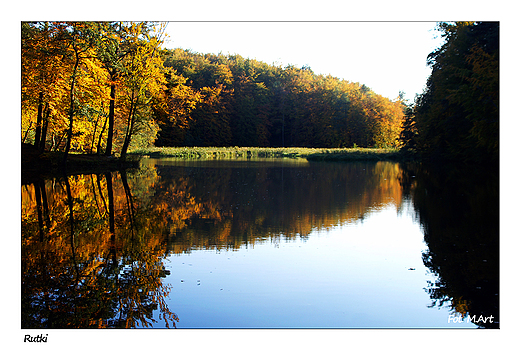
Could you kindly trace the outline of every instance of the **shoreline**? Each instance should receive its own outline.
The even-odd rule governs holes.
[[[213,160],[238,159],[273,158],[307,159],[309,161],[407,161],[412,160],[413,156],[407,155],[396,149],[352,148],[317,148],[295,147],[283,148],[239,147],[155,147],[129,152],[125,160],[114,156],[79,154],[72,153],[68,155],[66,164],[63,163],[63,152],[41,152],[32,145],[28,144],[22,144],[21,160],[22,184],[35,180],[48,177],[61,177],[71,175],[90,173],[100,173],[121,170],[138,167],[142,158],[167,158]]]
[[[129,156],[124,160],[114,156],[79,154],[68,154],[66,164],[63,163],[64,152],[42,152],[38,150],[33,146],[29,144],[22,144],[21,159],[21,172],[22,184],[43,178],[54,177],[62,177],[72,175],[88,173],[99,173],[115,171],[137,167],[141,157]]]
[[[295,147],[280,148],[258,147],[152,147],[154,148],[142,149],[131,152],[130,155],[136,155],[141,157],[158,158],[206,159],[226,159],[249,158],[304,158],[310,161],[343,161],[372,160],[376,161],[383,160],[406,160],[410,158],[398,149],[355,148],[317,148]]]

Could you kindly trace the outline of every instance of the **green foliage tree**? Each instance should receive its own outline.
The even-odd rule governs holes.
[[[417,148],[423,155],[429,158],[470,161],[498,161],[498,130],[499,116],[498,101],[499,29],[498,23],[492,22],[458,22],[456,23],[439,23],[438,28],[446,40],[443,46],[428,56],[428,62],[432,69],[425,92],[417,98],[414,113],[418,133],[416,138]]]

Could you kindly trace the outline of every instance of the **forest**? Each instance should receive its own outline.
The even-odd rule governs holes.
[[[433,69],[423,93],[417,96],[412,107],[407,111],[401,137],[403,148],[415,152],[426,159],[472,163],[486,162],[497,163],[499,156],[499,22],[457,22],[455,23],[438,23],[437,29],[445,39],[445,44],[429,55],[426,62]]]
[[[166,23],[142,22],[22,22],[21,35],[22,243],[22,324],[27,328],[114,327],[150,326],[154,311],[174,328],[179,319],[165,301],[171,289],[161,281],[168,273],[161,260],[171,254],[183,254],[193,249],[233,249],[265,240],[264,231],[274,240],[284,236],[306,238],[315,227],[333,227],[340,217],[344,222],[360,220],[379,203],[403,208],[412,199],[429,249],[423,253],[424,266],[439,277],[426,288],[433,305],[451,301],[456,312],[498,316],[498,280],[499,166],[463,167],[464,163],[497,164],[499,157],[499,22],[441,22],[436,27],[446,41],[424,60],[433,69],[423,92],[411,103],[398,96],[394,101],[380,96],[361,83],[315,74],[310,67],[278,66],[235,55],[194,53],[188,50],[163,48]],[[301,176],[300,169],[212,169],[158,166],[112,170],[92,168],[46,179],[40,167],[33,178],[24,179],[23,149],[29,145],[43,157],[54,152],[70,164],[72,155],[90,155],[94,158],[123,158],[142,149],[180,147],[188,154],[199,152],[198,147],[257,147],[256,151],[290,157],[320,148],[371,148],[372,160],[350,164],[349,170],[331,162],[320,164],[310,176]],[[421,162],[375,162],[384,147]],[[339,154],[324,152],[318,159],[330,160]],[[210,235],[201,235],[196,229],[210,225]],[[422,160],[440,161],[448,167],[431,166]],[[288,195],[280,197],[280,188]]]
[[[328,76],[314,74],[310,67],[276,66],[237,55],[205,54],[179,49],[163,49],[165,23],[138,22],[23,22],[22,27],[22,115],[21,132],[22,142],[34,145],[41,150],[125,156],[131,149],[154,146],[342,147],[397,147],[404,115],[404,102],[398,98],[392,101],[373,92],[367,86]]]
[[[498,159],[499,65],[498,22],[438,22],[437,29],[445,39],[444,45],[429,55],[426,63],[433,69],[424,91],[410,104],[401,95],[394,100],[382,97],[363,84],[313,73],[311,67],[277,66],[237,55],[206,54],[180,49],[164,49],[166,22],[22,22],[21,27],[21,143],[32,145],[40,151],[60,151],[66,160],[69,152],[124,157],[133,150],[151,147],[208,147],[237,146],[260,147],[320,147],[339,148],[350,147],[399,148],[411,154],[428,158],[472,161]]]

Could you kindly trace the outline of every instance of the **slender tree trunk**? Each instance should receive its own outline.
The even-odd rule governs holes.
[[[109,118],[108,119],[108,115],[105,119],[105,121],[102,129],[99,136],[97,148],[97,153],[98,155],[101,154],[102,151],[101,150],[102,136],[106,128],[107,123]]]
[[[134,93],[132,90],[132,95],[129,114],[128,120],[127,129],[124,142],[122,148],[120,157],[124,160],[126,157],[127,152],[131,138],[131,133],[132,135],[135,119],[135,105],[137,101],[135,103],[134,100]]]
[[[100,117],[98,114],[98,118],[96,120],[93,133],[91,145],[90,147],[89,154],[92,154],[94,146],[96,133],[98,124]]]
[[[39,148],[41,151],[45,151],[47,133],[50,115],[50,109],[48,105],[49,104],[46,104],[45,111],[45,115],[43,119],[43,123],[40,141],[40,145]]]
[[[69,119],[69,127],[67,131],[67,140],[64,152],[63,162],[66,163],[66,162],[71,145],[73,127],[74,115],[74,92],[77,69],[79,64],[79,53],[78,49],[75,49],[75,54],[76,58],[72,76],[70,91],[70,96]]]
[[[43,92],[39,92],[38,103],[38,108],[36,126],[34,145],[35,146],[39,149],[40,145],[40,140],[42,123],[43,113]]]
[[[24,143],[27,137],[28,133],[31,128],[32,124],[32,121],[30,121],[30,124],[26,132],[25,133],[25,134],[22,140],[22,143]]]
[[[58,140],[58,141],[55,146],[54,149],[54,151],[57,151],[58,150],[61,143],[61,142],[65,136],[67,132],[65,131]]]
[[[114,129],[115,102],[116,88],[115,82],[113,80],[111,84],[110,97],[109,113],[108,117],[109,125],[107,139],[107,144],[106,148],[105,155],[110,156],[112,153],[112,148]],[[111,79],[114,80],[115,76],[111,76]]]

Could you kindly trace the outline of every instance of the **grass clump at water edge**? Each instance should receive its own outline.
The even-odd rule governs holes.
[[[154,158],[166,158],[170,157],[188,159],[229,159],[270,158],[305,158],[309,160],[326,160],[337,161],[360,160],[397,160],[401,157],[398,149],[357,148],[308,148],[302,147],[280,148],[244,147],[152,147],[132,151],[131,154]]]

